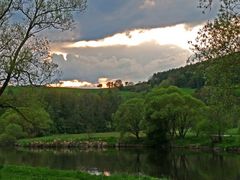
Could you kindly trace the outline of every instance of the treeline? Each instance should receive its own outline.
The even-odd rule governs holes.
[[[112,115],[115,113],[123,99],[118,90],[114,89],[104,90],[100,90],[97,92],[88,91],[79,93],[79,91],[65,90],[57,88],[43,88],[39,87],[35,88],[9,88],[1,101],[6,101],[10,106],[6,108],[0,108],[0,144],[10,144],[16,141],[17,138],[42,136],[52,134],[77,133],[87,133],[113,131],[114,129]]]
[[[166,144],[178,138],[185,138],[188,133],[190,132],[196,136],[201,136],[210,138],[215,137],[215,142],[222,142],[223,136],[227,129],[235,128],[239,128],[240,118],[240,96],[235,94],[235,89],[226,89],[213,86],[204,89],[202,90],[209,93],[203,94],[195,93],[191,94],[183,89],[178,88],[175,86],[161,87],[154,88],[144,96],[140,98],[134,98],[122,103],[117,111],[114,115],[114,122],[117,130],[121,132],[123,136],[127,132],[135,136],[138,141],[140,138],[140,134],[143,133],[147,135],[147,142],[153,145],[161,146],[162,144]]]
[[[117,109],[122,99],[118,92],[113,90],[109,90],[104,92],[100,90],[100,93],[86,93],[78,95],[70,91],[61,91],[57,90],[52,90],[44,94],[44,100],[46,103],[46,109],[50,115],[51,119],[53,120],[52,133],[73,133],[96,132],[101,132],[112,131],[113,129],[112,115]]]
[[[140,92],[143,91],[148,91],[153,87],[159,86],[160,85],[167,86],[171,85],[183,88],[187,88],[200,89],[206,85],[207,76],[208,72],[215,68],[218,63],[226,64],[227,67],[231,66],[230,67],[232,71],[233,69],[232,75],[233,75],[235,79],[233,83],[238,84],[239,84],[240,80],[239,71],[240,73],[240,65],[238,61],[235,57],[235,56],[239,56],[239,53],[234,53],[223,58],[219,58],[193,64],[187,65],[186,66],[162,72],[154,73],[152,77],[146,82],[138,83],[135,86],[131,87],[127,87],[123,89]]]

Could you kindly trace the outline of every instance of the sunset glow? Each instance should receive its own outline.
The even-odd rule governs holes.
[[[77,88],[87,88],[85,89],[92,88],[90,89],[94,88],[98,88],[98,84],[102,84],[102,87],[100,88],[107,88],[107,85],[106,85],[108,81],[114,81],[116,80],[112,80],[104,77],[102,77],[98,79],[98,83],[93,83],[85,81],[77,80],[63,80],[58,82],[58,83],[48,85],[51,87],[60,87]]]

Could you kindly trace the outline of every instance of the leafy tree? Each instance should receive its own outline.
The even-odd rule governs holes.
[[[116,80],[114,83],[114,87],[118,88],[122,88],[123,86],[122,80],[118,79],[120,80]]]
[[[182,92],[178,88],[174,87],[169,87],[167,88],[159,88],[155,89],[148,95],[147,100],[146,115],[146,119],[148,130],[147,130],[150,135],[154,134],[159,138],[163,138],[166,142],[169,138],[171,139],[177,136],[183,138],[184,138],[189,129],[195,126],[195,125],[201,117],[201,113],[202,113],[201,109],[205,108],[204,103],[197,99],[189,95]],[[158,137],[158,133],[160,134]]]
[[[114,87],[114,83],[110,81],[108,82],[107,82],[106,86],[109,88],[113,88]]]
[[[236,115],[240,113],[239,108],[240,101],[239,97],[236,93],[237,89],[236,85],[240,83],[239,75],[239,63],[240,58],[239,53],[235,53],[228,56],[226,56],[220,59],[206,69],[206,79],[207,77],[206,86],[201,91],[202,95],[200,96],[206,103],[210,107],[209,114],[209,125],[207,129],[210,134],[218,135],[219,140],[221,142],[222,136],[227,128],[235,126],[236,127],[239,121],[239,116]]]
[[[12,123],[14,124],[9,124],[5,129],[5,133],[9,135],[11,135],[17,139],[18,139],[22,138],[26,136],[26,133],[23,132],[23,129],[20,125],[16,124]]]
[[[120,105],[120,106],[117,111],[114,115],[114,120],[116,127],[117,130],[124,134],[127,132],[129,132],[135,136],[138,140],[140,137],[139,133],[140,135],[141,130],[143,130],[144,110],[144,100],[139,98],[133,98]]]
[[[43,108],[39,107],[33,107],[31,108],[19,108],[22,113],[27,117],[25,118],[24,118],[15,111],[11,110],[11,109],[6,111],[0,118],[0,123],[7,127],[11,124],[16,124],[22,127],[24,132],[26,132],[30,138],[31,137],[32,137],[44,135],[48,133],[52,122],[49,115]]]
[[[118,91],[108,91],[104,93],[100,93],[101,101],[101,106],[103,110],[103,116],[106,122],[107,129],[108,131],[112,131],[116,129],[114,129],[113,120],[113,115],[117,110],[122,101],[123,101],[121,96],[119,95]]]
[[[237,125],[240,119],[239,118],[240,111],[238,107],[239,107],[239,97],[235,96],[233,92],[235,91],[230,87],[228,88],[221,87],[211,86],[210,87],[206,87],[204,88],[205,94],[204,92],[204,97],[209,108],[208,109],[205,113],[208,117],[208,118],[204,120],[200,126],[201,130],[205,132],[210,135],[214,135],[218,136],[218,140],[221,141],[224,134],[227,129],[230,128],[237,127]]]
[[[102,84],[98,84],[97,87],[102,88],[104,86]]]
[[[78,11],[82,12],[86,7],[86,0],[63,0],[59,1],[51,0],[37,0],[33,1],[25,0],[0,0],[0,21],[1,25],[0,32],[0,82],[2,85],[0,89],[0,96],[1,96],[10,82],[13,84],[31,84],[40,85],[51,81],[56,72],[57,65],[53,63],[49,55],[48,44],[47,40],[39,38],[38,34],[48,29],[53,29],[66,30],[70,29],[73,23],[73,17],[72,13]],[[18,22],[14,21],[18,15]]]
[[[240,52],[239,34],[240,36],[240,16],[239,12],[240,2],[239,0],[221,0],[221,6],[218,15],[214,20],[215,21],[210,21],[200,30],[196,39],[196,43],[189,42],[192,44],[192,50],[195,54],[188,60],[192,61],[197,60],[203,61],[201,60],[208,60],[213,58],[220,57],[236,52]],[[203,5],[201,6],[208,8],[207,4],[203,4],[207,1],[201,1]]]

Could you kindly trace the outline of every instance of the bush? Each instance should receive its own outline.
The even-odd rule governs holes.
[[[19,139],[25,137],[26,137],[26,133],[23,132],[23,129],[20,125],[12,123],[13,124],[10,124],[6,127],[5,132],[5,133],[14,137],[17,139]]]
[[[5,134],[1,134],[0,137],[0,146],[14,146],[17,140],[14,136],[4,133]]]

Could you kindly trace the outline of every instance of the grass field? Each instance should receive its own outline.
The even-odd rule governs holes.
[[[98,176],[94,175],[90,175],[90,174],[78,171],[62,170],[57,170],[45,168],[30,167],[24,166],[16,166],[9,165],[2,167],[0,171],[0,179],[7,180],[34,180],[32,179],[41,180],[81,180],[101,180],[105,179],[110,180],[124,180],[122,179],[131,180],[152,180],[157,178],[155,178],[144,176],[140,176],[120,175],[112,175],[108,176],[100,175]]]

